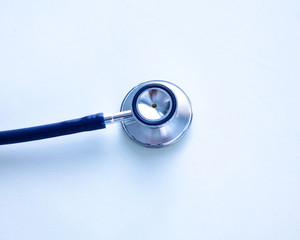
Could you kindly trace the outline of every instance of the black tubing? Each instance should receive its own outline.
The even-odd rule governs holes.
[[[17,143],[38,140],[42,139],[55,137],[77,133],[86,131],[90,131],[100,129],[102,129],[106,127],[103,115],[103,113],[100,113],[88,116],[80,118],[61,122],[45,125],[27,128],[12,130],[4,131],[0,132],[0,145]]]

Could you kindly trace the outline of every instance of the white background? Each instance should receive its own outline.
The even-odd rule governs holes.
[[[84,116],[102,111],[106,113],[117,112],[126,93],[138,83],[153,79],[163,79],[171,81],[183,88],[190,97],[193,105],[194,117],[190,130],[183,140],[173,146],[162,149],[146,149],[135,144],[126,136],[120,125],[110,126],[105,130],[40,141],[0,147],[0,240],[41,239],[147,239],[231,239],[278,239],[291,240],[300,238],[300,129],[299,98],[300,52],[300,5],[298,1],[254,0],[244,1],[224,0],[202,1],[131,0],[83,1],[22,1],[0,0],[0,129],[4,130],[48,123]]]

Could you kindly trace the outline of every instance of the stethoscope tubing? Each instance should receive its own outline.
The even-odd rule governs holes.
[[[4,131],[0,131],[0,145],[11,144],[32,141],[55,137],[83,132],[96,130],[106,128],[106,125],[103,113],[99,113],[91,115],[80,118],[64,121],[56,123],[38,126],[26,128]]]

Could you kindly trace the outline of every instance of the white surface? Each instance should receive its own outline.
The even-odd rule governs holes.
[[[298,1],[164,1],[160,0],[142,1],[2,1],[0,3],[0,95],[1,129],[11,129],[58,121],[100,112],[117,112],[126,93],[138,83],[152,79],[167,79],[182,87],[193,101],[194,120],[188,135],[176,145],[163,149],[145,149],[130,141],[119,126],[109,126],[106,130],[23,144],[0,147],[0,240],[29,239],[220,239],[300,239],[300,153],[299,109],[300,39],[300,6]]]

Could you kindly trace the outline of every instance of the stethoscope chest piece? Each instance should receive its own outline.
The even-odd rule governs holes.
[[[132,89],[126,96],[121,105],[121,111],[131,111],[134,117],[129,120],[122,122],[122,127],[131,139],[140,144],[146,147],[158,148],[170,145],[175,143],[184,136],[192,120],[192,110],[190,101],[186,94],[176,85],[166,81],[160,80],[155,80],[142,83]]]

